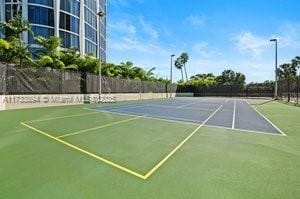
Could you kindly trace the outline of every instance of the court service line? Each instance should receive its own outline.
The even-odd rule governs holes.
[[[180,106],[175,107],[177,108],[182,108],[195,104],[199,103],[199,101],[191,103],[190,103]]]
[[[157,116],[153,115],[143,115],[143,118],[147,118],[156,120],[172,122],[176,123],[180,123],[196,125],[202,122],[204,121],[202,121],[190,120],[182,118],[176,117]],[[135,116],[139,115],[139,114],[134,112],[126,111],[126,113],[119,112],[112,110],[108,111],[104,110],[98,110],[96,111],[102,112],[116,114],[122,115]]]
[[[115,163],[99,156],[74,145],[67,142],[63,140],[57,138],[45,132],[35,128],[23,122],[20,124],[36,132],[41,134],[58,142],[74,149],[89,156],[101,161],[105,163],[121,170],[125,172],[135,176],[144,180],[145,180],[145,176],[136,172],[132,170]]]
[[[260,131],[250,130],[244,129],[234,128],[234,129],[227,127],[212,125],[204,125],[207,127],[218,128],[220,129],[231,130],[235,131],[240,132],[240,131],[249,133],[262,134],[274,136],[284,136],[281,134],[279,134],[267,132]]]
[[[236,128],[235,127],[236,111],[236,97],[234,100],[234,107],[233,112],[232,125],[232,129]]]
[[[283,131],[272,122],[265,116],[260,112],[246,100],[246,103],[254,110],[262,117],[267,121],[277,130],[284,136],[287,136]]]
[[[148,178],[160,168],[165,162],[181,148],[194,134],[210,120],[223,106],[224,105],[220,105],[207,119],[203,122],[187,137],[175,148],[163,159],[156,165],[144,176],[146,180]]]
[[[203,121],[199,121],[189,122],[187,122],[192,120],[182,121],[181,121],[175,118],[163,117],[158,116],[158,117],[153,116],[149,115],[143,115],[143,118],[148,118],[154,120],[170,122],[177,123],[193,125],[197,125],[200,123],[198,122],[203,122]],[[115,114],[120,115],[133,116],[137,116],[138,114],[131,112],[125,113],[112,111],[96,110],[92,110],[95,111],[99,111],[101,112]],[[167,119],[168,118],[170,119]]]
[[[56,137],[57,138],[63,138],[76,135],[81,134],[83,133],[92,131],[100,129],[107,127],[113,126],[115,125],[124,123],[135,120],[139,118],[141,118],[144,116],[138,116],[136,117],[127,119],[115,122],[114,122],[100,126],[87,129],[71,133],[70,133]]]
[[[97,114],[96,112],[88,112],[90,113],[75,114],[74,115],[62,116],[55,117],[42,119],[36,120],[27,121],[24,123],[31,123],[38,122],[47,121],[66,118],[76,117],[88,115]],[[99,115],[99,112],[98,113]]]
[[[210,111],[214,111],[214,109],[198,108],[188,108],[184,107],[186,108],[172,106],[164,105],[160,105],[154,104],[156,105],[152,104],[147,104],[144,106],[155,107],[167,108],[178,109],[191,110],[195,110]]]

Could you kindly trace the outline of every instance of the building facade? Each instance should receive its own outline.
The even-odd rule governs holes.
[[[107,0],[0,0],[0,20],[5,22],[17,14],[20,14],[30,22],[34,35],[27,33],[23,35],[24,40],[30,44],[32,49],[38,47],[35,43],[34,36],[41,36],[47,37],[52,36],[59,36],[62,40],[62,48],[78,48],[81,54],[91,53],[102,59],[104,61],[106,61],[106,54],[107,44],[106,40],[107,36],[107,14],[103,17],[98,16],[99,12],[107,13]]]

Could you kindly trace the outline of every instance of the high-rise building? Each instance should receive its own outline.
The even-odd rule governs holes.
[[[59,36],[62,40],[62,48],[78,48],[81,54],[92,53],[103,60],[106,60],[106,51],[107,15],[100,17],[98,13],[107,13],[107,0],[0,0],[0,21],[6,21],[19,13],[30,22],[34,36],[38,36],[38,35],[46,37],[51,36]],[[31,48],[35,48],[39,47],[36,45],[32,35],[27,33],[23,35],[25,41],[31,44]]]

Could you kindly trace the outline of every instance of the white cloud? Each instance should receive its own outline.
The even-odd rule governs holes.
[[[109,23],[109,27],[111,31],[117,31],[123,33],[132,35],[136,34],[136,30],[137,28],[132,24],[128,21],[124,20],[120,20],[122,21],[113,22]]]
[[[143,31],[151,37],[151,38],[156,39],[159,37],[159,33],[158,32],[153,26],[153,25],[148,22],[145,21],[144,17],[139,17],[139,23],[141,24]]]
[[[206,20],[205,16],[201,15],[191,15],[186,18],[186,22],[190,24],[191,26],[196,27],[198,28],[203,26],[204,24],[205,26]]]
[[[193,52],[196,56],[201,56],[203,58],[210,58],[220,56],[222,55],[222,53],[217,51],[217,50],[211,48],[211,47],[208,42],[202,42],[204,41],[196,43],[195,43],[192,48]]]
[[[289,47],[290,48],[300,48],[300,23],[286,23],[282,25],[281,25],[279,29],[280,34],[279,35],[275,35],[273,36],[278,38],[279,46],[281,48]]]
[[[240,52],[248,54],[253,57],[255,57],[259,56],[265,51],[269,44],[269,37],[266,37],[255,35],[252,33],[248,31],[244,32],[242,32],[237,35],[233,38],[234,43],[235,41],[235,46]]]

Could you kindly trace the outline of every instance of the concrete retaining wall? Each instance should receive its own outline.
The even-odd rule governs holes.
[[[93,103],[97,103],[99,100],[99,94],[89,94],[85,95],[81,94],[55,94],[53,95],[0,95],[0,110],[18,109],[27,108],[42,107],[55,106],[76,105],[83,104],[86,102]],[[128,93],[121,94],[105,94],[101,95],[101,102],[122,101],[144,100],[151,99],[160,99],[172,97],[175,97],[175,93],[168,94],[164,93]]]

